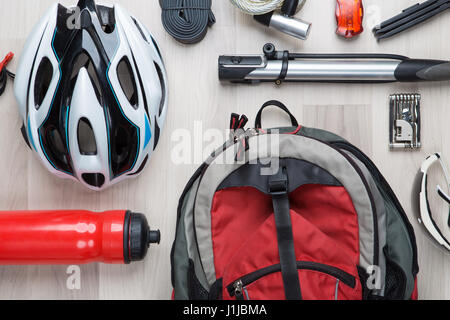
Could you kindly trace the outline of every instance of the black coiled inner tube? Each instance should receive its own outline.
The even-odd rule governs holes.
[[[162,9],[162,22],[165,29],[168,33],[178,41],[185,44],[193,44],[201,41],[206,35],[208,27],[212,26],[216,22],[215,17],[211,9],[212,0],[160,0],[160,5]]]

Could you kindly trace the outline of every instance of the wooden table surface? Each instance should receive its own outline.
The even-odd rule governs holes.
[[[399,0],[393,1],[365,0],[365,32],[355,40],[347,41],[335,36],[334,0],[309,0],[297,16],[313,23],[310,38],[306,41],[297,40],[255,24],[252,18],[241,13],[225,0],[213,0],[213,8],[217,21],[200,44],[188,46],[182,45],[172,39],[163,29],[160,17],[161,12],[157,0],[116,0],[148,27],[159,43],[167,68],[170,92],[169,113],[159,146],[144,172],[139,178],[119,184],[101,193],[87,191],[80,185],[68,180],[62,180],[50,175],[28,148],[20,135],[21,122],[11,80],[5,93],[0,99],[0,201],[2,210],[53,209],[87,209],[100,211],[112,209],[129,209],[146,214],[152,226],[162,229],[162,240],[160,246],[152,246],[146,261],[126,266],[96,264],[81,266],[81,290],[67,290],[67,266],[44,266],[0,267],[0,299],[167,299],[171,298],[170,267],[169,256],[175,230],[177,202],[184,186],[204,157],[193,145],[191,158],[181,164],[173,159],[179,133],[189,133],[194,140],[207,151],[212,149],[201,135],[195,134],[200,129],[227,129],[231,112],[244,113],[253,121],[260,106],[267,100],[278,99],[285,102],[303,125],[319,127],[341,134],[367,153],[375,162],[392,186],[413,223],[418,241],[420,271],[419,276],[419,294],[422,299],[450,299],[450,255],[432,245],[420,230],[411,210],[411,185],[422,160],[431,153],[440,151],[450,160],[450,111],[448,107],[450,83],[361,85],[327,84],[297,84],[244,86],[220,84],[217,77],[217,59],[220,54],[233,53],[259,54],[265,42],[272,42],[279,48],[298,52],[355,53],[393,53],[422,58],[450,59],[450,42],[446,40],[450,26],[450,17],[445,13],[422,26],[378,44],[370,29],[379,22],[396,14],[418,0]],[[413,152],[390,152],[388,148],[388,94],[417,91],[422,94],[422,111],[423,149]],[[15,71],[20,53],[29,33],[53,0],[0,0],[0,57],[13,50],[17,56],[9,66],[10,71]],[[283,114],[274,111],[266,114],[265,125],[286,125],[288,121]],[[76,0],[64,0],[63,5],[74,5]]]

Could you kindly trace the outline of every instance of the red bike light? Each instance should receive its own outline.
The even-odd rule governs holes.
[[[351,38],[363,32],[363,28],[362,24],[364,13],[363,5],[361,0],[337,0],[336,11],[337,28],[336,33],[341,36],[347,38]]]

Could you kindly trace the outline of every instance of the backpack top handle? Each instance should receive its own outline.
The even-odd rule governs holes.
[[[295,117],[284,104],[279,101],[275,100],[271,100],[262,105],[256,117],[255,122],[255,128],[258,129],[262,129],[261,121],[263,110],[269,106],[275,106],[284,111],[289,115],[293,127],[297,127],[300,125],[299,124]]]

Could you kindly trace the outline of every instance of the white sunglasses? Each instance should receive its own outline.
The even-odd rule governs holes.
[[[450,187],[450,176],[440,153],[436,153],[436,154],[429,156],[423,163],[419,172],[416,177],[414,189],[413,199],[418,199],[415,206],[417,211],[419,224],[423,226],[431,237],[440,245],[450,251],[450,242],[445,237],[433,218],[431,211],[427,192],[428,180],[428,170],[436,163],[440,164],[444,173],[447,185]],[[442,187],[438,185],[436,191],[440,197],[450,205],[450,196],[444,191]],[[449,211],[449,216],[447,219],[447,225],[450,229],[450,209]]]

